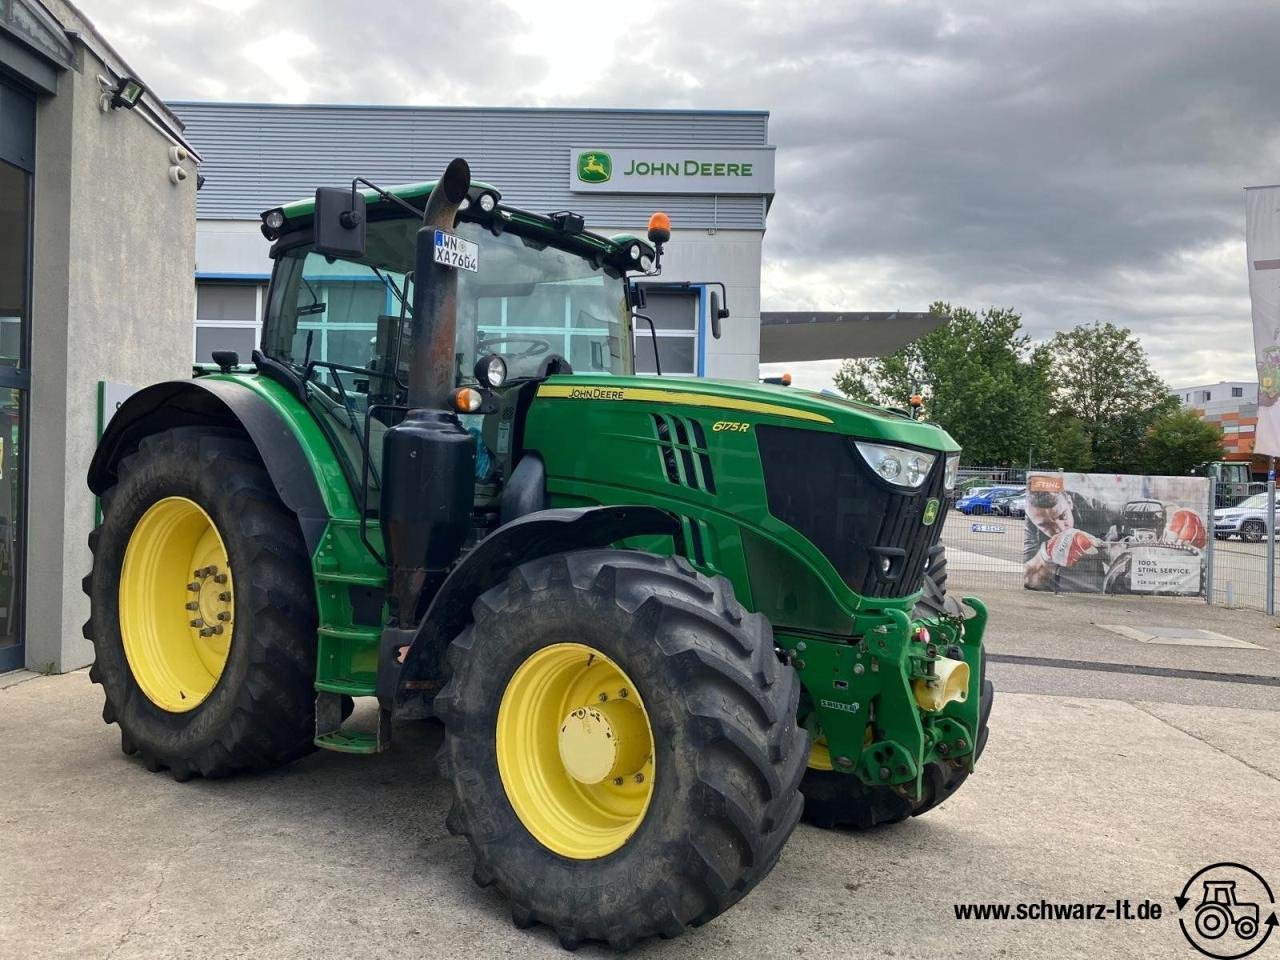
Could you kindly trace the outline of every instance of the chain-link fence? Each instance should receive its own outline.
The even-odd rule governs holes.
[[[1278,577],[1276,530],[1276,492],[1274,482],[1243,499],[1225,495],[1211,482],[1203,516],[1207,530],[1203,546],[1203,591],[1208,603],[1262,610],[1274,616],[1280,584]],[[1018,588],[1024,586],[1027,561],[1039,550],[1043,537],[1028,534],[1025,500],[1016,497],[975,504],[961,502],[965,512],[953,502],[947,513],[941,540],[947,547],[948,592],[981,594],[983,588]],[[1020,478],[1012,479],[988,477],[988,484],[1018,487]],[[1114,545],[1106,550],[1107,562],[1121,551]],[[1054,589],[1052,580],[1045,589]]]

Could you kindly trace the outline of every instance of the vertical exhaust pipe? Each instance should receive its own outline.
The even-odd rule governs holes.
[[[457,307],[457,275],[454,268],[434,262],[435,231],[452,231],[460,206],[470,187],[470,169],[465,159],[452,160],[428,198],[417,240],[410,334],[412,349],[408,374],[407,413],[402,421],[387,431],[383,439],[380,520],[389,567],[390,640],[411,631],[425,605],[458,555],[469,531],[474,494],[475,442],[449,405],[455,382]]]
[[[454,268],[437,264],[434,259],[435,230],[452,231],[462,202],[466,198],[471,182],[470,166],[463,158],[457,158],[450,162],[428,199],[417,239],[411,339],[413,346],[408,377],[408,407],[448,409],[449,396],[454,386],[455,364],[457,273]]]

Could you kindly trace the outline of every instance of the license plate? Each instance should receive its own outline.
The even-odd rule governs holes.
[[[463,239],[446,231],[437,229],[434,235],[434,262],[441,264],[474,272],[478,272],[478,244]]]

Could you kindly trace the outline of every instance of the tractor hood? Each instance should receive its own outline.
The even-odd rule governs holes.
[[[943,452],[959,451],[960,447],[942,428],[928,422],[913,420],[903,414],[829,394],[788,387],[723,380],[614,376],[575,375],[550,377],[539,387],[538,396],[586,401],[629,401],[709,408],[728,422],[739,420],[764,421],[836,433],[867,440],[883,441]]]

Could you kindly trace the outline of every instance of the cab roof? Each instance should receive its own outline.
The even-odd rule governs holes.
[[[516,224],[526,233],[589,257],[597,257],[623,269],[638,269],[639,259],[630,257],[630,247],[639,244],[641,258],[653,258],[656,252],[649,243],[632,234],[619,234],[608,237],[583,229],[576,233],[563,228],[557,214],[547,215],[532,213],[501,203],[501,195],[496,187],[481,181],[472,181],[468,194],[471,215],[477,215],[477,201],[481,194],[491,193],[497,202],[491,216],[502,218],[503,222]],[[271,239],[299,230],[310,229],[315,211],[315,201],[313,197],[293,201],[262,212],[262,218],[277,210],[284,216],[284,224]],[[432,180],[384,187],[384,192],[421,212],[438,181]],[[370,214],[409,215],[401,206],[373,189],[364,188],[359,191],[364,197]]]

